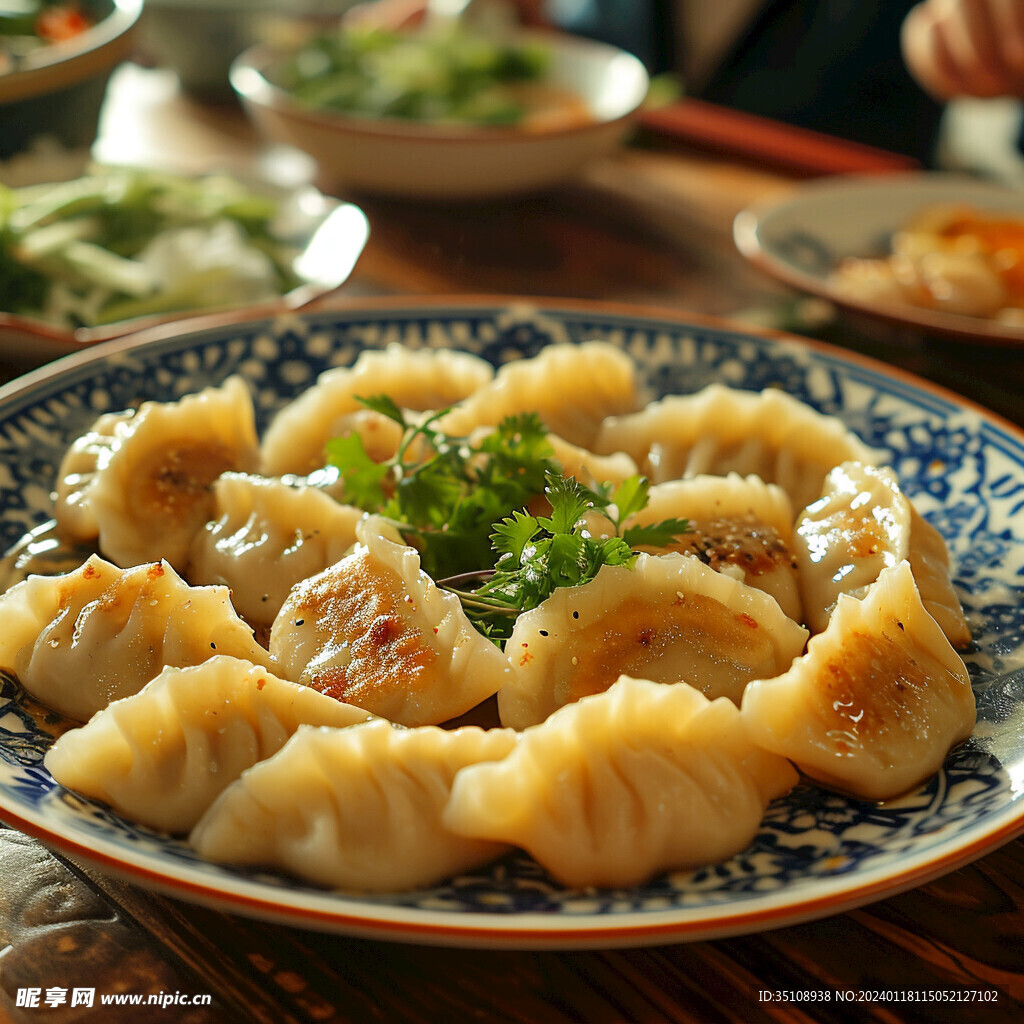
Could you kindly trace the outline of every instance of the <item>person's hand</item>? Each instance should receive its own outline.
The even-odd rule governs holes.
[[[943,100],[958,96],[990,97],[1001,96],[1024,97],[1024,0],[923,0],[909,11],[902,28],[901,39],[904,58],[908,69],[926,91]]]

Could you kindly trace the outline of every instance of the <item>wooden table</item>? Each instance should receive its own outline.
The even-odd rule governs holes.
[[[17,832],[0,828],[0,1017],[17,1023],[162,1020],[170,1024],[410,1021],[581,1022],[600,1024],[681,1022],[1012,1021],[1024,1019],[1024,841],[1018,839],[936,882],[843,915],[743,937],[640,949],[573,952],[502,952],[421,947],[323,935],[252,921],[169,900],[67,863]],[[543,196],[473,207],[432,206],[353,196],[371,218],[372,238],[345,292],[349,298],[394,294],[497,294],[612,300],[784,325],[882,359],[958,391],[1024,426],[1021,358],[1017,350],[975,347],[857,325],[804,302],[751,269],[732,248],[731,221],[737,211],[756,200],[784,194],[797,183],[790,177],[649,140],[589,169],[580,180]],[[200,167],[212,159],[240,168],[268,160],[236,108],[203,106],[181,96],[167,74],[128,66],[114,79],[98,154],[105,159],[158,160],[166,166]],[[209,997],[209,1006],[170,1005],[159,1011],[15,1006],[17,989],[80,985],[110,992],[166,992]],[[839,991],[998,990],[997,1002],[836,1002]],[[779,993],[818,993],[817,1001],[783,1001]],[[29,354],[3,367],[8,376],[32,362]]]

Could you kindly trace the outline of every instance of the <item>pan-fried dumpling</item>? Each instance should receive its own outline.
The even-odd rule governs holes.
[[[406,726],[435,725],[460,716],[499,690],[511,671],[501,651],[473,627],[456,596],[441,589],[421,569],[418,552],[387,531],[380,517],[367,517],[356,526],[360,544],[340,562],[294,587],[271,628],[270,649],[285,676]]]
[[[793,760],[805,774],[820,782],[872,801],[899,796],[939,769],[950,749],[971,734],[975,721],[975,704],[968,671],[935,621],[924,609],[908,562],[883,570],[862,599],[841,595],[826,630],[810,639],[807,652],[785,674],[749,683],[742,700],[742,716],[757,744]]]
[[[320,886],[357,891],[396,891],[428,885],[495,858],[508,848],[503,844],[458,836],[443,827],[440,820],[457,770],[469,765],[505,756],[517,743],[510,730],[485,730],[472,726],[451,730],[429,727],[405,729],[380,721],[338,730],[305,726],[274,756],[250,769],[223,792],[191,832],[190,843],[202,857],[214,861],[277,868]]]
[[[0,596],[0,666],[14,674],[29,694],[64,715],[84,721],[114,700],[137,692],[166,665],[181,666],[199,664],[218,652],[270,666],[270,655],[255,642],[252,629],[237,616],[225,587],[189,587],[167,563],[151,563],[124,570],[93,555],[78,569],[61,577],[30,576]]]
[[[822,482],[829,469],[844,461],[855,460],[867,463],[875,462],[874,453],[838,419],[820,413],[778,389],[770,388],[754,393],[713,384],[692,395],[669,396],[632,415],[611,417],[603,424],[593,447],[597,452],[627,451],[654,483],[702,474],[724,475],[730,472],[759,476],[767,482],[780,485],[789,495],[795,509],[802,509],[820,495]]]
[[[623,452],[619,452],[606,455],[599,455],[552,434],[548,434],[547,439],[553,450],[553,457],[559,464],[565,476],[574,478],[589,488],[599,483],[619,484],[640,472],[633,460]]]
[[[623,673],[669,684],[684,677],[709,697],[726,696],[738,704],[747,681],[783,672],[803,650],[808,631],[785,615],[772,597],[725,574],[718,573],[691,556],[639,554],[634,566],[603,566],[591,583],[560,589],[534,609],[520,615],[505,649],[514,671],[497,696],[501,724],[518,729],[537,724],[561,706],[606,689]]]
[[[331,439],[345,437],[351,434],[358,435],[368,456],[375,462],[383,462],[393,457],[399,448],[404,432],[403,426],[390,417],[369,408],[363,408],[357,411],[342,415],[335,420],[331,430]],[[418,414],[407,414],[408,420],[415,420]],[[322,450],[319,459],[323,461]]]
[[[92,541],[98,536],[99,528],[89,502],[89,493],[98,467],[108,459],[116,442],[118,425],[123,425],[135,415],[134,409],[100,415],[84,434],[75,439],[65,454],[59,467],[55,489],[54,516],[61,536],[72,542]]]
[[[736,705],[724,698],[711,701],[685,683],[665,685],[623,676],[605,692],[560,709],[542,724],[526,730],[514,750],[501,760],[468,767],[457,773],[443,821],[456,833],[521,846],[560,881],[569,886],[632,886],[665,869],[680,869],[723,860],[745,849],[755,836],[768,803],[791,789],[798,777],[788,761],[756,747],[744,730]]]
[[[124,568],[163,558],[182,571],[192,539],[210,515],[213,481],[226,470],[252,471],[255,467],[258,447],[251,394],[241,378],[231,377],[221,387],[209,388],[171,403],[144,402],[134,416],[114,424],[110,448],[98,453],[96,469],[81,500],[96,524],[101,554]]]
[[[971,642],[971,631],[952,580],[949,553],[945,540],[938,530],[922,516],[911,501],[911,527],[909,560],[924,606],[938,623],[951,644],[958,649],[966,648]]]
[[[271,625],[293,585],[320,572],[341,559],[356,541],[355,526],[365,513],[360,509],[338,503],[322,490],[301,483],[226,472],[213,485],[214,505],[212,518],[193,540],[186,576],[194,584],[225,584],[231,589],[234,608],[249,622],[260,627]]]
[[[460,403],[437,424],[452,436],[465,436],[481,425],[496,425],[509,416],[535,411],[548,430],[574,445],[590,449],[603,417],[629,412],[637,408],[638,398],[635,363],[627,354],[609,343],[593,341],[580,344],[558,344],[545,347],[536,357],[508,363],[500,367],[493,380]]]
[[[165,669],[137,694],[115,701],[95,714],[85,725],[62,734],[46,754],[45,766],[61,786],[105,803],[128,820],[171,833],[188,832],[220,793],[246,769],[276,753],[301,724],[343,727],[371,719],[368,713],[303,686],[280,679],[262,667],[240,659],[217,655],[198,666]]]
[[[902,491],[893,470],[850,461],[834,468],[825,479],[823,496],[806,508],[796,521],[795,540],[807,624],[815,633],[824,629],[840,594],[847,593],[860,598],[883,569],[908,559],[927,611],[937,618],[953,645],[964,646],[970,641],[970,633],[950,577],[948,557],[942,536],[918,514]]]
[[[307,473],[324,464],[324,447],[329,440],[351,430],[389,431],[375,415],[354,421],[349,416],[365,408],[357,399],[388,394],[400,408],[417,411],[439,410],[454,404],[484,386],[494,376],[491,364],[472,354],[451,350],[413,350],[395,343],[380,351],[364,350],[351,367],[336,367],[322,373],[315,384],[277,413],[263,437],[261,447],[261,472],[268,476]]]
[[[690,529],[677,537],[667,550],[694,555],[717,571],[729,573],[747,584],[773,596],[787,616],[802,622],[802,610],[793,543],[793,509],[786,492],[776,485],[767,484],[758,477],[731,473],[724,477],[702,475],[684,480],[671,481],[651,486],[647,506],[626,520],[625,526],[648,524],[671,518],[687,518]]]

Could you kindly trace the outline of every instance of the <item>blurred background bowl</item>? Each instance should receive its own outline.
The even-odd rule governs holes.
[[[300,30],[308,19],[332,18],[345,12],[357,0],[146,0],[140,27],[140,48],[148,60],[176,71],[184,90],[199,98],[207,100],[224,100],[233,98],[229,77],[231,63],[242,51],[262,42],[273,40],[286,41],[294,30]],[[292,25],[293,19],[302,25]]]
[[[143,6],[143,0],[82,0],[82,10],[93,23],[88,29],[68,40],[43,45],[21,58],[15,68],[0,75],[0,158],[7,158],[28,149],[36,140],[43,138],[54,140],[67,149],[87,148],[95,141],[100,111],[111,70],[128,56],[132,46],[132,36]]]
[[[243,52],[232,65],[230,82],[259,131],[270,140],[299,148],[317,160],[320,186],[417,199],[479,199],[538,190],[567,178],[592,159],[612,150],[627,132],[646,95],[650,80],[642,63],[629,53],[608,45],[558,33],[518,31],[510,37],[511,41],[541,42],[551,53],[545,81],[577,93],[590,115],[588,119],[551,128],[491,127],[438,125],[391,118],[360,117],[313,109],[298,102],[280,83],[289,53],[261,46]]]
[[[311,307],[328,299],[346,283],[369,238],[369,222],[359,207],[322,194],[311,185],[295,187],[280,186],[259,178],[214,174],[181,176],[179,188],[195,187],[192,211],[202,222],[204,210],[215,209],[217,192],[237,196],[235,217],[248,216],[251,223],[259,223],[263,202],[272,201],[265,235],[259,230],[251,248],[274,254],[274,259],[286,260],[291,279],[287,291],[240,297],[225,269],[224,252],[247,259],[246,246],[205,239],[199,234],[197,244],[164,261],[180,276],[195,278],[198,267],[220,282],[212,300],[196,306],[176,301],[129,318],[74,328],[46,318],[46,311],[11,313],[5,303],[14,296],[0,294],[0,359],[51,359],[155,325],[222,313],[237,316],[247,311],[269,315]],[[163,173],[92,165],[89,174],[98,180],[108,173],[115,186],[124,174],[146,177]],[[50,183],[37,183],[21,191],[30,199],[42,197],[54,186]],[[135,209],[143,218],[154,200],[150,199]],[[52,265],[47,272],[57,281],[61,274]],[[212,189],[213,199],[203,196],[202,188]],[[208,252],[211,243],[215,250],[211,259]],[[54,304],[45,304],[52,314]],[[256,200],[255,214],[250,200]],[[159,290],[151,298],[159,299]]]

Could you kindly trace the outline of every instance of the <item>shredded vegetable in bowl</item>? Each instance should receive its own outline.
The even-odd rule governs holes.
[[[258,193],[227,175],[192,178],[141,169],[97,169],[72,181],[13,189],[0,186],[0,291],[6,312],[32,317],[63,328],[93,327],[150,315],[262,301],[283,295],[299,282],[290,266],[298,250],[275,233],[278,200]]]
[[[411,32],[346,27],[319,34],[285,61],[276,74],[277,83],[299,102],[314,109],[363,118],[386,118],[430,124],[484,127],[516,126],[530,128],[538,117],[540,126],[547,124],[553,108],[567,119],[589,120],[590,115],[580,97],[547,81],[552,53],[539,41],[510,40],[457,26],[444,26]]]

